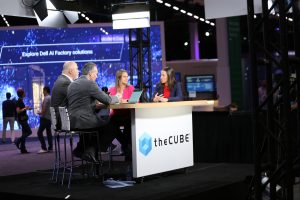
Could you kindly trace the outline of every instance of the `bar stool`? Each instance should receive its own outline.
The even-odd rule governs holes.
[[[64,155],[62,183],[63,186],[66,170],[68,170],[69,171],[68,188],[70,188],[71,181],[73,173],[73,168],[78,166],[74,164],[77,161],[81,161],[82,168],[84,164],[82,159],[78,160],[74,160],[73,149],[73,137],[75,134],[82,135],[83,141],[84,139],[85,134],[89,134],[90,135],[95,134],[97,138],[97,146],[98,148],[96,152],[96,157],[100,160],[96,162],[85,160],[86,163],[91,163],[93,172],[96,170],[96,174],[99,175],[99,169],[101,168],[102,171],[102,161],[101,154],[97,154],[100,149],[100,140],[98,132],[95,130],[81,130],[77,129],[75,130],[71,130],[70,125],[70,121],[68,112],[67,108],[63,107],[59,107],[59,111],[62,125],[61,129],[64,133],[65,131],[64,140]],[[67,137],[69,137],[70,147],[71,156],[70,157],[71,161],[68,161],[67,154],[67,146],[66,141]],[[96,165],[96,169],[94,171],[94,165]],[[84,140],[83,143],[84,145]]]
[[[53,167],[52,178],[50,179],[54,180],[55,178],[55,182],[57,182],[59,171],[60,168],[62,163],[61,161],[60,148],[60,136],[61,130],[57,129],[57,124],[58,122],[56,114],[54,107],[50,107],[51,120],[51,124],[52,128],[54,131],[54,138],[55,150],[54,148],[55,154],[54,165]]]

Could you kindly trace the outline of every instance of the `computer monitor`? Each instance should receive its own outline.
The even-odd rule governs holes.
[[[206,75],[189,75],[185,76],[185,79],[186,91],[189,97],[193,98],[202,99],[215,99],[216,97],[216,92],[215,79],[214,75],[210,74]]]

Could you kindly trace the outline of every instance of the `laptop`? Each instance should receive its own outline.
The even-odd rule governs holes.
[[[141,90],[137,90],[135,91],[134,91],[130,97],[130,99],[128,100],[128,104],[129,103],[133,104],[138,103],[143,91]]]

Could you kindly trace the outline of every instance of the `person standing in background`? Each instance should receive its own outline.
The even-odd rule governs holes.
[[[14,128],[15,117],[15,113],[16,107],[14,102],[10,99],[11,97],[11,93],[7,92],[6,95],[6,99],[8,100],[3,101],[2,105],[3,123],[2,141],[2,143],[6,143],[6,132],[8,121],[10,125],[10,130],[11,142],[13,143],[15,139]]]
[[[51,128],[51,124],[50,105],[51,103],[50,88],[46,86],[43,89],[44,100],[43,100],[42,104],[42,108],[40,112],[38,113],[40,116],[40,124],[39,128],[37,132],[38,137],[41,144],[41,150],[38,151],[38,153],[45,153],[53,150],[53,144]],[[48,149],[47,149],[45,141],[43,134],[43,132],[46,128],[46,132],[48,141]]]
[[[18,149],[20,149],[21,153],[23,154],[28,152],[25,145],[26,139],[28,136],[32,134],[31,128],[30,127],[28,123],[28,119],[27,110],[31,110],[32,109],[28,106],[25,106],[23,99],[25,96],[26,95],[24,90],[21,88],[20,87],[17,91],[17,94],[19,98],[16,103],[16,109],[18,116],[18,121],[20,124],[22,128],[22,136],[15,141],[15,144]]]

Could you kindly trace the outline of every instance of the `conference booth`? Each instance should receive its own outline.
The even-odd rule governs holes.
[[[193,145],[193,123],[192,114],[194,105],[202,107],[213,106],[214,101],[199,100],[201,101],[189,101],[157,103],[118,104],[112,105],[109,107],[112,109],[131,109],[132,141],[132,161],[133,177],[137,178],[145,176],[182,168],[193,166],[194,162],[194,158],[193,154],[194,150]]]

